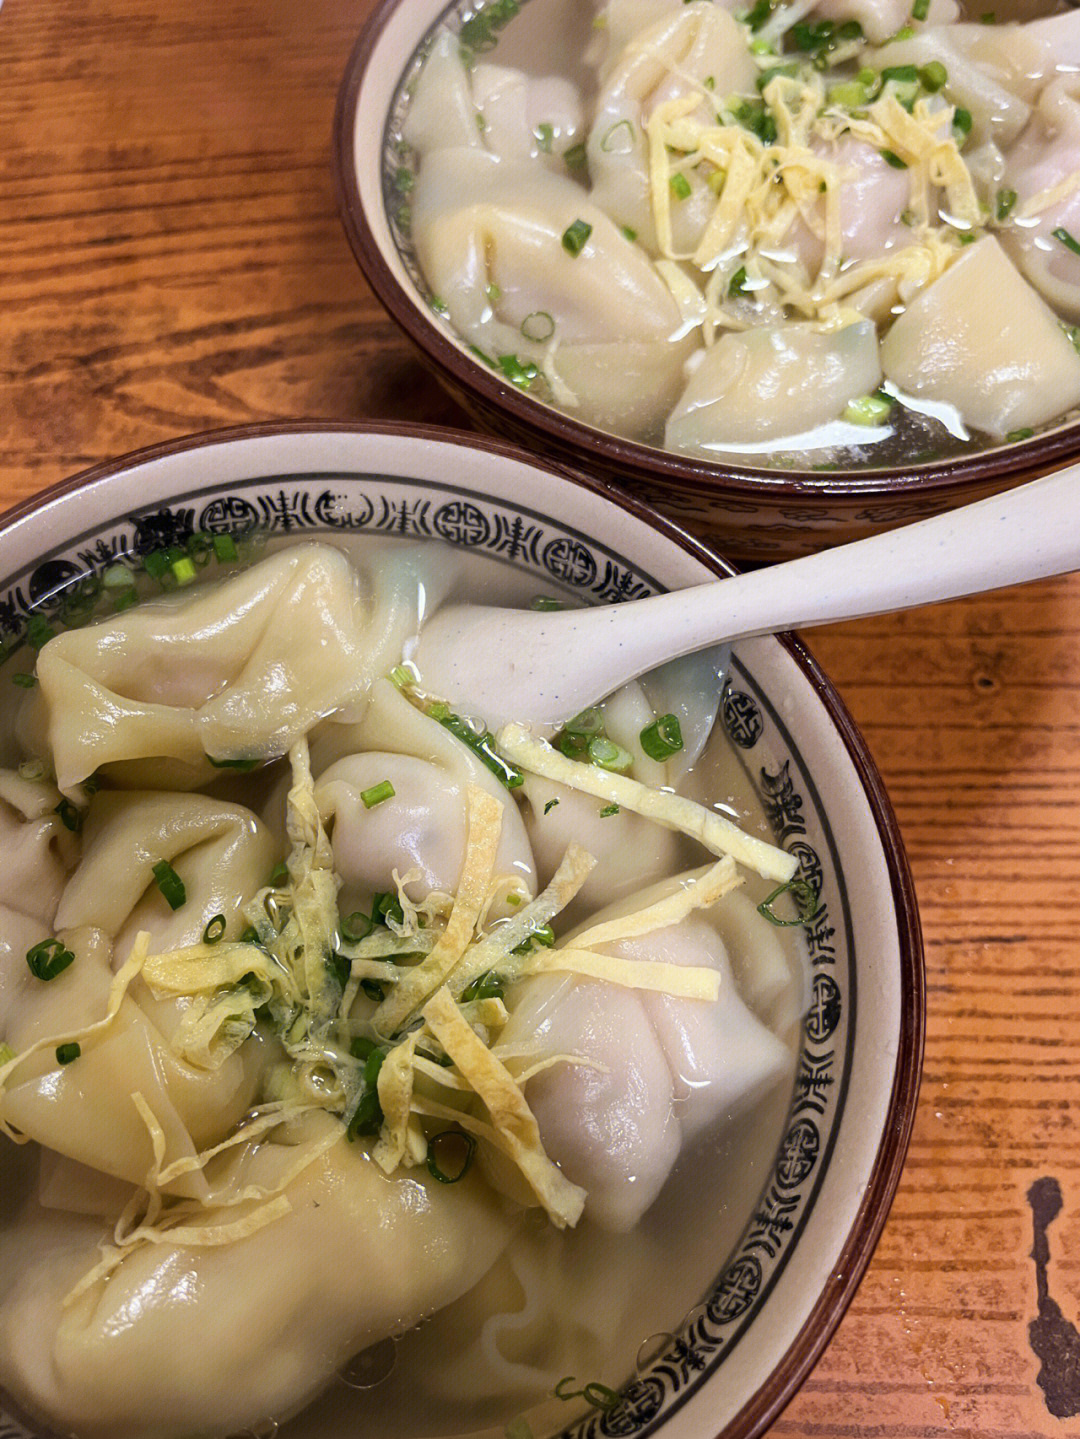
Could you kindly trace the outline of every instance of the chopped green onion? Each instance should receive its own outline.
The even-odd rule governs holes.
[[[586,147],[584,143],[578,143],[563,152],[563,159],[567,167],[572,171],[584,169],[587,161]]]
[[[997,192],[995,212],[997,220],[1001,222],[1005,221],[1015,206],[1018,200],[1018,195],[1016,191],[1011,189],[1001,189]]]
[[[59,1045],[56,1049],[55,1054],[58,1064],[65,1066],[77,1060],[81,1054],[81,1045],[77,1042],[69,1042]]]
[[[908,163],[890,149],[882,149],[879,153],[884,160],[892,167],[898,169],[904,169],[908,168]]]
[[[427,707],[426,713],[440,723],[471,749],[488,769],[509,789],[519,788],[524,782],[524,773],[500,755],[495,746],[494,736],[486,729],[480,735],[459,716],[450,712],[447,706],[437,702]]]
[[[498,355],[498,365],[507,379],[512,383],[522,389],[528,389],[536,378],[539,372],[536,364],[528,360],[522,361],[518,356],[511,354]]]
[[[520,327],[523,337],[532,342],[543,343],[553,336],[555,329],[555,323],[552,315],[546,311],[535,311],[525,317]]]
[[[106,568],[101,575],[103,587],[109,589],[124,589],[133,586],[135,582],[134,572],[128,566],[121,563],[116,563]]]
[[[544,122],[537,125],[533,133],[539,149],[542,153],[551,153],[554,136],[554,128],[552,124]]]
[[[553,1392],[555,1397],[561,1400],[570,1400],[583,1396],[590,1405],[606,1410],[612,1409],[618,1405],[621,1397],[618,1392],[603,1384],[595,1381],[586,1384],[582,1389],[570,1391],[566,1386],[577,1383],[574,1375],[566,1376],[557,1383]]]
[[[828,102],[851,110],[858,109],[865,105],[869,99],[867,89],[856,80],[839,83],[830,88],[827,93]]]
[[[162,860],[152,865],[152,873],[159,889],[171,909],[175,911],[184,905],[187,897],[184,883],[168,861]]]
[[[1034,429],[1030,427],[1025,427],[1008,432],[1005,438],[1009,442],[1017,442],[1031,438],[1034,434]]]
[[[592,225],[581,219],[575,219],[563,233],[561,242],[564,249],[571,255],[576,257],[580,254],[592,232]]]
[[[371,917],[360,911],[355,911],[340,920],[339,928],[343,939],[349,943],[357,943],[371,933],[374,927],[374,922]]]
[[[914,0],[911,14],[913,19],[921,22],[926,20],[929,13],[930,4],[930,0]]]
[[[906,25],[897,30],[885,43],[891,43],[903,41],[913,38],[915,34],[914,28],[910,25]]]
[[[462,1002],[470,1002],[475,1000],[494,999],[503,999],[505,992],[505,984],[501,977],[494,971],[487,971],[469,984],[463,991],[461,995]]]
[[[948,74],[946,68],[941,62],[935,60],[930,62],[918,69],[918,76],[921,83],[928,92],[935,93],[941,90],[946,84],[948,80]]]
[[[209,920],[203,931],[203,942],[208,945],[213,945],[219,942],[224,936],[227,924],[224,914],[218,913]]]
[[[197,577],[197,573],[194,562],[190,556],[185,555],[179,559],[175,560],[170,567],[178,585],[182,587],[194,582]]]
[[[546,815],[559,804],[559,798],[553,798],[546,802],[543,808],[543,814]]]
[[[65,828],[74,833],[81,832],[83,820],[82,814],[70,801],[65,798],[55,807],[54,811],[59,817]]]
[[[213,553],[211,538],[206,534],[195,532],[188,539],[186,548],[195,565],[199,568],[203,568],[209,563]]]
[[[216,559],[222,563],[237,561],[238,556],[236,545],[231,535],[227,534],[214,534],[212,538],[212,545]]]
[[[347,1138],[351,1141],[360,1134],[377,1134],[382,1125],[383,1115],[378,1096],[378,1076],[388,1050],[375,1045],[369,1039],[353,1039],[349,1052],[356,1058],[364,1060],[362,1073],[363,1089],[360,1100],[348,1123]]]
[[[773,66],[759,73],[755,81],[758,92],[763,92],[767,86],[776,77],[795,78],[799,72],[799,66],[793,63],[788,63]]]
[[[0,1067],[5,1066],[17,1057],[17,1051],[8,1044],[0,1041]]]
[[[170,572],[170,561],[166,551],[161,550],[151,552],[144,557],[143,564],[146,573],[160,582]]]
[[[267,883],[268,887],[275,888],[280,887],[288,881],[289,873],[287,864],[283,861],[275,865],[268,878]]]
[[[599,817],[610,817],[620,813],[620,808],[618,804],[613,803],[606,806],[599,811]]]
[[[596,736],[588,741],[588,756],[592,763],[606,770],[620,773],[629,770],[634,760],[629,751],[605,736]]]
[[[889,397],[878,392],[861,396],[848,403],[841,417],[848,423],[867,426],[873,426],[883,423],[888,417],[892,409],[893,402]]]
[[[890,81],[913,84],[918,83],[919,75],[917,67],[913,64],[907,65],[887,67],[882,70],[881,79],[883,83]]]
[[[434,1135],[428,1142],[427,1167],[430,1174],[437,1181],[444,1184],[454,1184],[463,1179],[471,1167],[478,1143],[473,1135],[459,1130],[447,1130]],[[445,1150],[449,1145],[454,1145],[449,1157],[454,1166],[451,1172],[443,1170],[438,1161],[436,1151],[437,1146]]]
[[[973,125],[973,118],[970,112],[962,107],[957,107],[954,111],[952,123],[953,131],[964,138],[969,134]]]
[[[539,612],[552,612],[559,611],[565,608],[565,602],[557,597],[536,595],[530,603],[530,609]]]
[[[600,148],[604,153],[627,154],[633,150],[636,137],[635,129],[630,119],[623,119],[612,125],[605,133],[601,140]]]
[[[135,605],[138,601],[138,596],[136,591],[133,587],[128,589],[123,590],[116,594],[113,603],[113,612],[120,612]]]
[[[375,894],[372,900],[372,918],[374,922],[384,924],[391,918],[400,926],[405,921],[401,903],[396,893],[388,891]]]
[[[485,289],[485,295],[491,305],[496,305],[502,299],[502,292],[499,286],[494,283],[489,283]]]
[[[207,755],[206,757],[211,766],[221,769],[230,769],[242,772],[250,772],[261,762],[256,758],[220,759]]]
[[[377,1003],[381,1003],[385,997],[385,989],[383,985],[376,981],[368,979],[363,979],[360,983],[360,989],[367,997]]]
[[[449,313],[446,303],[438,295],[432,295],[428,300],[429,306],[434,313],[444,317]]]
[[[715,90],[715,78],[712,74],[704,77],[703,82],[702,82],[705,89],[710,92]]]
[[[45,769],[44,762],[36,757],[24,761],[19,764],[17,772],[20,778],[27,781],[33,782],[42,780],[45,775]]]
[[[678,718],[672,713],[667,713],[642,729],[639,737],[642,750],[652,759],[662,761],[683,749],[684,743]]]
[[[1062,325],[1061,327],[1066,337],[1072,345],[1075,351],[1080,355],[1080,327]]]
[[[631,243],[636,242],[638,235],[636,230],[626,224],[620,227],[621,234]]]
[[[807,924],[817,913],[819,906],[819,900],[812,886],[805,879],[795,878],[778,887],[763,901],[757,907],[759,913],[771,923],[779,927],[788,927]],[[794,920],[785,920],[778,917],[772,909],[773,904],[784,892],[790,892],[798,910],[798,918]]]
[[[361,791],[360,796],[365,807],[369,810],[395,796],[395,791],[392,784],[389,780],[384,780],[376,785]]]
[[[1056,227],[1052,232],[1053,237],[1073,253],[1080,255],[1080,243],[1068,230],[1063,227]]]
[[[54,979],[74,962],[75,956],[73,952],[65,947],[59,939],[50,938],[37,942],[26,954],[27,964],[34,977],[47,983]]]
[[[733,275],[728,288],[728,295],[734,297],[745,296],[748,292],[746,285],[747,279],[747,274],[745,266],[740,266]]]
[[[24,672],[19,672],[12,675],[12,682],[16,685],[23,688],[33,688],[37,682],[35,675]]]
[[[28,616],[25,633],[26,642],[35,649],[40,649],[55,635],[55,631],[43,615],[37,611]]]
[[[676,199],[681,201],[689,198],[692,192],[690,183],[682,172],[676,171],[669,178],[669,188]]]
[[[399,690],[412,687],[413,681],[413,677],[409,670],[402,665],[393,667],[388,676],[391,681]]]
[[[564,729],[572,734],[579,734],[589,736],[600,734],[603,728],[603,716],[598,707],[589,707],[565,723]]]
[[[742,18],[752,31],[760,30],[770,18],[774,7],[773,0],[757,0],[752,9]]]

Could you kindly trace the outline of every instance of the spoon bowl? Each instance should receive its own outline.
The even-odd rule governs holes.
[[[410,657],[424,689],[495,728],[513,720],[550,731],[629,681],[670,660],[721,642],[910,608],[1068,572],[1080,567],[1080,467],[1075,465],[974,504],[818,554],[647,599],[588,609],[525,611],[474,605],[449,606],[430,618]]]

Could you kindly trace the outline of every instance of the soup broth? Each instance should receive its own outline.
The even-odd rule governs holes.
[[[0,1119],[26,1148],[0,1137],[4,1178],[0,1227],[0,1382],[43,1427],[81,1435],[252,1434],[503,1435],[511,1423],[541,1439],[619,1391],[686,1322],[745,1228],[772,1166],[788,1115],[806,991],[802,930],[772,925],[756,910],[777,883],[740,865],[741,888],[641,932],[692,937],[687,957],[655,953],[667,973],[647,1010],[625,974],[543,973],[537,963],[606,917],[610,927],[703,883],[701,845],[534,771],[505,790],[487,766],[498,748],[454,721],[401,662],[410,634],[448,596],[527,607],[537,582],[496,561],[398,541],[357,540],[347,547],[272,545],[248,568],[225,546],[207,562],[221,578],[187,587],[188,567],[117,581],[103,593],[132,595],[98,625],[66,631],[8,661],[2,813],[20,873],[0,893]],[[713,655],[678,674],[687,702],[679,745],[658,759],[637,741],[673,680],[655,676],[614,696],[551,751],[585,766],[599,739],[627,754],[618,767],[649,787],[669,787],[769,844],[773,837],[751,779],[714,722],[722,678]],[[558,882],[566,834],[599,835],[597,867],[551,917],[549,933],[502,956],[497,984],[459,992],[445,1023],[420,1003],[381,1025],[377,1015],[434,954],[468,885],[474,813],[486,804],[501,825],[469,944],[483,944]],[[612,1100],[558,1078],[618,1071],[618,1056],[594,1048],[595,1029],[545,1041],[546,1023],[593,997],[618,1010],[625,1043],[655,1050],[646,1101],[666,1112],[653,1134],[644,1121],[621,1181],[574,1144],[574,1103],[596,1123]],[[460,1018],[535,1110],[542,1144],[521,1169],[471,1084],[483,1084],[454,1026]],[[694,975],[719,964],[725,1004],[713,1038],[740,1051],[741,1073],[714,1072],[679,1027],[710,1006],[663,992],[688,963]],[[368,1065],[399,1063],[410,1035],[430,1053],[395,1138],[395,1094]],[[625,941],[595,941],[599,954],[641,960],[632,926]],[[435,1137],[460,1128],[479,1137],[462,1157]],[[321,892],[329,957],[312,968]],[[626,1124],[628,1110],[616,1094],[610,1124]],[[398,1165],[374,1165],[397,1142]],[[167,581],[176,593],[135,598]],[[585,1214],[570,1209],[580,1182]]]

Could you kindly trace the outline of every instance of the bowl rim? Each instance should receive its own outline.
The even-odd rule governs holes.
[[[360,92],[391,17],[404,8],[405,0],[380,0],[355,41],[339,88],[333,124],[332,164],[342,226],[362,274],[389,315],[435,367],[464,390],[476,392],[484,404],[507,413],[532,440],[559,446],[561,453],[581,454],[583,465],[591,459],[616,472],[640,475],[653,483],[689,491],[707,500],[728,498],[761,504],[835,501],[851,503],[925,497],[946,506],[978,487],[999,489],[1018,483],[1076,459],[1080,453],[1080,419],[1052,433],[967,456],[887,471],[845,469],[792,476],[787,472],[749,466],[730,469],[629,440],[586,424],[532,398],[473,359],[444,333],[387,263],[368,217],[368,207],[358,185],[354,125]],[[385,149],[387,115],[377,143]],[[384,204],[381,192],[371,203]]]
[[[840,696],[798,635],[784,632],[773,636],[808,682],[855,768],[881,847],[890,882],[898,943],[900,1012],[896,1062],[883,1130],[861,1200],[830,1276],[794,1339],[763,1382],[715,1439],[758,1439],[789,1403],[823,1353],[850,1304],[881,1236],[899,1183],[916,1116],[925,1038],[925,974],[922,935],[914,885],[893,807],[865,741]],[[133,450],[55,482],[0,513],[0,546],[10,530],[56,502],[107,484],[136,468],[161,459],[252,439],[335,435],[390,437],[478,450],[552,473],[637,518],[720,577],[736,572],[735,567],[690,533],[634,495],[604,479],[585,475],[501,439],[421,423],[296,420],[244,424],[198,432]]]

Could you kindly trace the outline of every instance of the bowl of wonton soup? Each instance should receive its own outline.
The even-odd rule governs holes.
[[[0,964],[0,1433],[5,1439],[360,1435],[700,1439],[761,1434],[821,1354],[868,1262],[896,1188],[914,1114],[923,1037],[922,950],[910,876],[881,780],[838,697],[799,641],[765,637],[664,666],[549,737],[485,728],[426,691],[407,654],[424,615],[454,597],[529,608],[629,600],[724,574],[722,562],[668,522],[602,482],[569,478],[500,442],[419,427],[291,426],[224,431],[148,450],[74,478],[10,512],[0,526],[3,734],[0,816],[6,832]]]
[[[338,188],[345,229],[368,282],[453,395],[482,427],[633,489],[742,561],[762,562],[825,546],[975,499],[1075,458],[1080,451],[1080,143],[1080,15],[1030,3],[996,10],[997,24],[962,19],[954,0],[818,0],[817,4],[737,6],[678,0],[528,0],[483,4],[383,3],[363,31],[342,81],[335,131]]]

